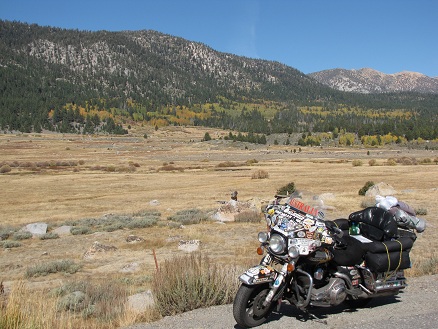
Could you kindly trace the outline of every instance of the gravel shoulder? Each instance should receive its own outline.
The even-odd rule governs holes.
[[[438,275],[433,275],[408,279],[409,286],[397,296],[376,298],[372,300],[366,308],[358,309],[349,309],[342,305],[334,308],[316,308],[311,312],[323,321],[314,321],[287,303],[283,303],[279,313],[274,313],[267,322],[257,328],[266,329],[287,328],[302,329],[311,327],[313,329],[333,329],[337,328],[362,329],[372,329],[380,327],[387,329],[406,329],[414,327],[418,329],[429,329],[438,323],[438,308],[437,304],[438,284]],[[153,329],[164,328],[217,329],[240,328],[235,322],[232,313],[232,305],[224,305],[203,309],[199,309],[175,316],[166,317],[157,322],[145,324],[137,324],[123,329]]]

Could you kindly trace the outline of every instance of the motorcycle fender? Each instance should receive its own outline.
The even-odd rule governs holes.
[[[272,267],[264,265],[258,265],[248,269],[248,270],[239,277],[240,281],[248,285],[254,285],[267,283],[274,282],[276,277],[277,277],[277,273]]]

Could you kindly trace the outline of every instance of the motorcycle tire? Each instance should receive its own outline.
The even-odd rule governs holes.
[[[233,315],[238,325],[244,328],[249,328],[258,326],[265,322],[272,312],[274,306],[272,302],[264,308],[262,304],[270,289],[268,284],[249,286],[242,284],[238,290],[233,305]]]

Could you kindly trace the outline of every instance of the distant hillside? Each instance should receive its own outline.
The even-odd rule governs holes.
[[[0,20],[0,129],[4,131],[38,132],[46,129],[66,133],[92,133],[99,132],[121,134],[128,133],[130,124],[138,123],[158,126],[171,125],[202,125],[259,134],[305,132],[349,131],[359,134],[385,134],[392,132],[410,139],[421,137],[430,139],[438,137],[437,124],[438,94],[422,94],[411,92],[376,94],[346,93],[329,87],[293,68],[277,62],[255,59],[219,52],[201,43],[153,31],[94,32],[62,29]]]
[[[335,69],[325,70],[309,74],[312,77],[318,81],[332,88],[342,91],[356,92],[365,94],[374,93],[413,92],[426,93],[438,93],[438,78],[432,78],[416,72],[403,72],[392,74],[385,74],[369,68],[364,68],[357,70]]]
[[[285,100],[291,99],[302,100],[310,100],[330,92],[325,86],[320,85],[300,71],[277,62],[252,59],[219,52],[203,44],[149,30],[137,31],[109,32],[104,31],[94,32],[77,31],[0,21],[0,45],[2,53],[0,64],[3,69],[9,68],[20,72],[24,69],[36,73],[31,77],[44,88],[44,81],[53,87],[61,83],[71,86],[85,96],[95,94],[107,96],[130,97],[139,100],[163,104],[176,103],[204,102],[221,96],[230,98],[245,97]]]

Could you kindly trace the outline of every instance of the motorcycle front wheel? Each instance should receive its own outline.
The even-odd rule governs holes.
[[[258,326],[265,322],[270,315],[273,309],[272,302],[265,307],[264,308],[263,303],[270,289],[268,284],[249,286],[242,284],[238,290],[233,305],[233,315],[238,325],[239,325],[245,328],[249,328]]]

